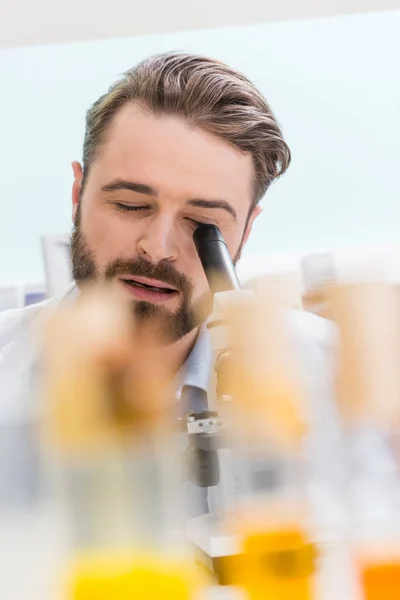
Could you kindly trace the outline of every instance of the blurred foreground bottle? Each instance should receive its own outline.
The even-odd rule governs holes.
[[[365,600],[393,600],[399,597],[400,583],[400,475],[398,457],[393,450],[393,441],[398,439],[400,420],[400,310],[397,291],[392,285],[381,283],[331,287],[327,296],[329,313],[338,326],[340,335],[337,370],[336,391],[343,427],[347,477],[346,493],[348,516],[348,531],[363,594]]]
[[[46,361],[44,425],[43,429],[48,460],[67,515],[71,537],[71,558],[62,596],[66,600],[111,600],[169,598],[173,600],[191,600],[199,582],[184,541],[183,478],[180,438],[173,430],[169,415],[171,399],[171,378],[157,359],[156,346],[135,326],[129,307],[104,289],[98,293],[94,290],[83,292],[75,304],[55,314],[48,328]]]
[[[315,550],[310,537],[302,442],[306,431],[304,397],[289,350],[283,307],[275,296],[266,294],[261,302],[240,290],[215,294],[215,326],[211,323],[212,344],[216,355],[215,368],[217,376],[217,415],[211,420],[219,422],[220,442],[218,446],[220,483],[215,489],[215,509],[213,513],[193,520],[189,532],[190,537],[212,561],[220,583],[243,589],[250,600],[309,600],[313,597],[312,580],[315,568]],[[207,444],[211,447],[214,432],[209,431]]]

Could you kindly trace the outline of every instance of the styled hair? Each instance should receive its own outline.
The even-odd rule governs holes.
[[[191,126],[198,127],[225,140],[238,149],[252,156],[255,173],[253,207],[257,204],[273,181],[287,170],[291,159],[290,149],[283,138],[282,132],[268,103],[259,91],[245,76],[224,64],[212,59],[187,53],[169,52],[149,57],[125,73],[122,78],[110,87],[107,93],[100,97],[87,112],[83,154],[83,187],[91,166],[105,141],[109,126],[119,108],[130,102],[135,102],[157,115],[179,115]]]

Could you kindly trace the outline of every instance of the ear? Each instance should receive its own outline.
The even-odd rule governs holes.
[[[72,164],[74,179],[72,190],[72,220],[75,224],[77,209],[78,211],[82,181],[83,173],[81,164],[75,160]]]
[[[262,209],[258,204],[253,210],[249,216],[245,231],[242,242],[242,247],[246,244],[252,230],[252,227],[255,220],[261,213]]]

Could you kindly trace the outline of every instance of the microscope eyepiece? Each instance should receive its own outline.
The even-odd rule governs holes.
[[[196,249],[206,275],[211,290],[214,294],[219,292],[240,289],[240,284],[234,266],[224,239],[218,227],[211,224],[201,224],[194,233],[193,238]]]

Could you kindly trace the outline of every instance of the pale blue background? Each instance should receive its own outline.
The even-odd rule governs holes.
[[[44,277],[39,239],[41,234],[69,231],[70,225],[71,160],[80,159],[85,110],[120,74],[148,54],[171,49],[190,50],[213,56],[245,72],[263,91],[272,105],[293,152],[293,164],[286,176],[271,189],[264,201],[265,212],[258,222],[247,248],[247,254],[305,252],[349,245],[398,242],[400,227],[399,179],[400,151],[400,93],[399,70],[400,46],[400,11],[230,28],[45,47],[5,50],[0,52],[0,132],[1,203],[0,222],[0,284],[42,281]]]

